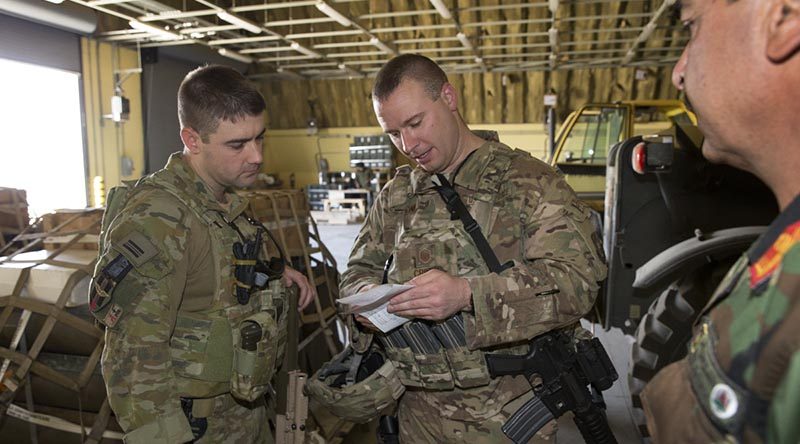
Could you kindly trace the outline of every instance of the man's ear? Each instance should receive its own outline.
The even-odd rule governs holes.
[[[781,63],[792,57],[800,48],[800,0],[773,0],[769,8],[767,16],[768,26],[767,58],[774,63]]]
[[[445,82],[442,87],[441,96],[444,101],[448,106],[451,111],[457,111],[458,99],[457,94],[453,85],[448,82]]]
[[[199,144],[201,140],[200,135],[196,131],[191,128],[183,127],[180,132],[180,136],[183,143],[186,148],[193,154],[197,154],[200,152],[200,148]]]

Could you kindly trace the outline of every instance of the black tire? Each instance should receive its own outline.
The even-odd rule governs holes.
[[[640,394],[644,387],[663,367],[684,357],[687,352],[686,346],[692,334],[692,326],[715,289],[733,262],[732,261],[709,264],[674,282],[653,301],[647,312],[642,318],[634,334],[635,341],[632,345],[628,379],[632,402],[634,420],[642,437],[649,437],[642,408]]]

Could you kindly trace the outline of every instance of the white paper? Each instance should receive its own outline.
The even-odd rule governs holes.
[[[373,288],[365,292],[356,294],[337,300],[337,302],[346,305],[345,313],[360,314],[364,316],[378,328],[385,333],[409,321],[410,319],[388,313],[387,308],[388,304],[392,297],[413,287],[409,285],[385,284]]]
[[[384,333],[387,333],[397,327],[411,320],[410,319],[392,314],[387,311],[388,301],[378,308],[361,313],[365,317]]]

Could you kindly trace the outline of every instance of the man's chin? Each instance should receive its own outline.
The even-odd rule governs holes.
[[[251,175],[247,174],[240,176],[235,185],[239,188],[245,188],[253,186],[257,180],[258,173],[254,173]]]
[[[714,164],[724,164],[744,171],[753,172],[751,165],[747,161],[739,152],[731,149],[722,149],[718,148],[712,143],[708,143],[706,139],[703,144],[702,149],[702,154],[705,159]]]
[[[703,141],[701,149],[702,154],[704,158],[710,162],[715,163],[723,163],[724,156],[720,155],[719,151],[716,150],[712,144],[707,141],[707,139]]]

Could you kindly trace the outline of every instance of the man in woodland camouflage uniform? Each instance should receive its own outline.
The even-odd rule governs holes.
[[[702,154],[710,160],[725,163],[754,173],[773,190],[782,212],[728,273],[697,321],[687,358],[662,369],[644,389],[642,397],[650,431],[657,443],[709,442],[800,443],[800,280],[800,60],[800,0],[747,0],[729,1],[695,0],[682,2],[681,18],[692,34],[673,72],[673,82],[691,101],[705,137]]]
[[[271,442],[263,396],[276,367],[281,363],[286,333],[288,286],[299,286],[299,306],[304,308],[316,293],[303,275],[273,258],[281,255],[263,227],[245,214],[247,202],[229,189],[253,184],[262,162],[265,102],[260,93],[232,68],[210,65],[190,72],[179,87],[178,106],[184,150],[171,156],[165,168],[140,180],[132,189],[123,188],[110,195],[103,226],[100,256],[93,279],[90,300],[91,311],[106,328],[102,368],[110,404],[124,432],[126,443],[234,442],[239,443]]]
[[[386,272],[388,283],[409,283],[415,287],[392,298],[388,311],[415,320],[398,329],[403,334],[395,337],[376,332],[365,318],[357,318],[362,327],[353,328],[354,349],[365,350],[373,336],[383,344],[406,390],[399,405],[400,442],[415,443],[469,442],[474,443],[506,442],[499,426],[531,395],[531,387],[523,377],[490,377],[482,356],[486,350],[524,354],[530,339],[553,328],[577,331],[577,321],[590,310],[606,271],[600,243],[590,218],[590,212],[558,173],[527,153],[481,139],[471,132],[457,110],[457,93],[442,70],[432,61],[419,55],[403,55],[390,60],[378,73],[373,91],[373,104],[379,123],[402,153],[420,165],[414,169],[402,166],[378,196],[355,243],[340,288],[343,296],[361,292],[381,283],[385,264],[390,263]],[[492,273],[460,220],[452,217],[436,188],[436,173],[441,173],[460,195],[500,262],[509,266],[499,274]],[[446,324],[462,327],[462,343],[446,348],[435,346],[422,353],[415,344],[402,344],[403,338],[412,338],[414,329]],[[554,420],[537,435],[537,440],[554,440]]]

